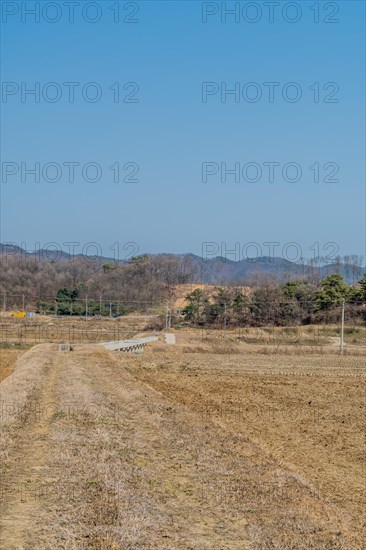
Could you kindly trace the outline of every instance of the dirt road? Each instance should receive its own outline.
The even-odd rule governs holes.
[[[259,447],[249,435],[226,429],[224,423],[212,425],[200,414],[166,396],[127,372],[123,366],[124,359],[97,346],[80,345],[72,352],[58,352],[55,345],[38,345],[21,357],[14,372],[0,386],[3,403],[1,423],[2,434],[1,503],[1,548],[5,550],[56,549],[197,550],[296,549],[362,549],[362,536],[354,531],[352,520],[342,509],[327,501],[308,480],[287,469]]]

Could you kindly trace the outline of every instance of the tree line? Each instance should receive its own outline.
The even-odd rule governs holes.
[[[73,257],[62,261],[49,261],[12,254],[3,255],[0,265],[0,283],[3,309],[11,309],[32,308],[45,313],[54,313],[56,308],[59,314],[84,315],[87,302],[90,315],[99,314],[102,303],[102,314],[109,314],[112,307],[112,313],[120,314],[133,311],[144,312],[151,307],[158,306],[171,297],[175,285],[187,282],[191,276],[191,271],[188,258],[178,258],[172,255],[139,256],[122,263],[116,262],[105,263],[99,260],[91,261],[86,258]]]
[[[144,313],[165,311],[166,305],[173,306],[176,285],[202,282],[202,273],[196,257],[165,254],[136,256],[125,262],[108,262],[101,259],[93,260],[83,257],[73,257],[60,261],[48,261],[16,254],[2,254],[0,265],[1,309],[31,309],[49,314],[72,315],[121,315],[132,312]],[[190,324],[234,325],[299,324],[308,324],[319,321],[332,322],[338,317],[341,300],[346,299],[348,313],[358,322],[365,319],[365,275],[354,285],[347,284],[340,273],[332,274],[322,279],[310,272],[300,276],[272,277],[259,272],[246,278],[239,278],[236,285],[223,280],[216,288],[214,295],[204,290],[197,290],[187,296],[187,306],[184,312],[184,320]],[[178,315],[179,322],[183,321]]]
[[[225,287],[216,287],[215,292],[211,293],[203,289],[196,289],[186,296],[187,305],[182,312],[187,323],[197,326],[262,326],[275,325],[280,326],[303,325],[321,322],[332,323],[339,319],[341,305],[343,300],[347,305],[348,320],[361,323],[366,322],[366,273],[357,285],[347,285],[340,274],[332,274],[323,279],[320,284],[316,285],[306,280],[294,280],[281,284],[276,284],[270,281],[256,288],[246,289],[237,286]]]

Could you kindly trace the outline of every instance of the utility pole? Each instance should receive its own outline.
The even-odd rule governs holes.
[[[100,294],[100,315],[102,318],[102,297]]]
[[[171,311],[169,307],[167,305],[166,320],[166,329],[170,328],[171,326]]]
[[[344,327],[345,307],[345,300],[343,297],[342,301],[341,320],[341,328],[340,347],[340,351],[343,356],[344,348]]]
[[[225,301],[224,306],[224,339],[226,339],[226,325],[227,323],[226,324],[227,319],[226,321],[227,309],[227,305]]]
[[[22,298],[22,311],[26,310],[25,309],[25,296],[23,293]]]
[[[3,313],[7,312],[6,311],[6,291],[4,291],[3,296]]]
[[[88,298],[86,294],[85,303],[85,319],[87,322],[88,316]]]
[[[112,304],[113,303],[109,302],[109,316],[112,317]]]

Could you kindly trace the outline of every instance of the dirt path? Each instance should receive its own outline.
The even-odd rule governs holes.
[[[81,346],[70,353],[57,352],[55,348],[39,346],[24,356],[22,365],[8,378],[4,387],[9,395],[19,386],[19,378],[27,377],[27,386],[34,387],[26,398],[33,405],[1,421],[10,443],[1,477],[2,487],[1,549],[6,550],[56,549],[127,550],[189,550],[343,549],[362,549],[358,538],[350,533],[347,518],[323,501],[307,481],[298,477],[267,456],[244,434],[236,434],[222,426],[209,426],[203,416],[168,399],[148,385],[137,380],[122,367],[121,357],[96,346]]]
[[[39,494],[40,483],[48,479],[48,473],[49,469],[48,460],[50,420],[57,406],[58,382],[61,364],[56,357],[50,354],[40,368],[44,367],[44,375],[42,387],[38,389],[29,402],[29,406],[22,414],[16,425],[18,432],[14,449],[9,464],[9,471],[1,477],[2,503],[0,522],[1,548],[16,549],[24,547],[27,532],[31,530],[36,519],[41,513]]]

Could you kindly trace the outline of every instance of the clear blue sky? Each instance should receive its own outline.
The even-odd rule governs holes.
[[[34,101],[29,95],[23,104],[19,92],[7,96],[2,104],[2,161],[17,163],[19,173],[2,180],[1,241],[24,242],[30,250],[37,243],[98,242],[105,253],[113,243],[137,242],[140,252],[201,253],[202,242],[225,242],[229,250],[237,242],[298,242],[307,258],[313,243],[336,242],[341,254],[364,254],[365,159],[365,3],[361,1],[338,1],[339,12],[333,16],[328,2],[318,2],[320,23],[314,23],[313,2],[301,1],[302,15],[297,23],[289,23],[281,13],[286,2],[281,2],[271,24],[265,3],[258,2],[262,13],[256,23],[250,23],[242,16],[248,2],[240,2],[240,20],[237,24],[231,15],[224,24],[219,13],[207,17],[207,23],[202,23],[202,9],[214,10],[221,2],[205,7],[199,1],[138,1],[139,12],[133,16],[133,3],[120,2],[121,18],[137,18],[138,23],[113,22],[112,1],[100,1],[101,20],[93,24],[82,19],[80,6],[75,8],[75,22],[69,24],[67,8],[60,2],[61,20],[52,24],[43,18],[36,24],[30,15],[21,23],[20,3],[8,2],[2,29],[2,79],[6,82],[25,83],[28,88],[56,81],[62,88],[60,102]],[[285,182],[280,174],[269,184],[265,167],[260,182],[220,180],[220,173],[202,181],[203,162],[232,165],[255,162],[262,166],[265,162],[298,163],[304,175],[297,183]],[[21,162],[30,167],[35,164],[72,162],[100,164],[104,175],[97,184],[82,179],[80,166],[75,169],[75,182],[68,181],[68,170],[64,165],[61,179],[53,184],[42,179],[37,184],[30,175],[21,183]],[[202,82],[226,82],[227,88],[255,81],[264,94],[258,102],[236,101],[230,96],[222,103],[218,92],[202,103]],[[139,164],[138,183],[114,182],[110,165],[131,162]],[[118,81],[124,95],[134,90],[122,90],[126,81],[139,83],[138,103],[115,103],[109,86]],[[94,104],[82,99],[80,88],[88,82],[97,82],[104,95]],[[281,98],[283,84],[297,82],[303,93],[300,101],[292,103]],[[330,161],[339,165],[338,183],[324,182],[323,165]],[[337,103],[324,103],[323,98],[334,89],[321,90],[326,82],[336,82],[340,89],[335,96]],[[64,82],[79,82],[74,103],[70,103]],[[279,82],[273,104],[269,102],[265,82]],[[320,82],[320,102],[314,102],[314,90],[308,90],[315,82]],[[314,182],[314,172],[308,168],[316,162],[320,165],[320,182]],[[20,12],[5,16],[15,3]],[[245,14],[247,19],[256,17],[252,7]],[[324,18],[339,18],[339,23],[325,23]],[[52,19],[56,14],[50,10],[44,17]],[[295,18],[295,12],[289,11],[286,18]],[[86,15],[93,19],[93,8]]]

